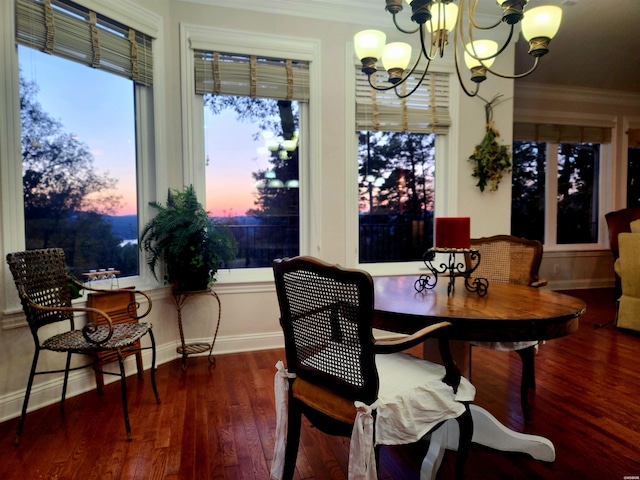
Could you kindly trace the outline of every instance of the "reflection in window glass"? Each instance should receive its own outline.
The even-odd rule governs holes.
[[[511,224],[511,235],[544,242],[545,206],[546,143],[536,142],[513,141],[512,178],[512,201]]]
[[[80,279],[82,273],[102,269],[113,268],[120,271],[122,276],[138,275],[136,164],[134,86],[132,81],[106,72],[20,46],[19,50],[22,151],[26,248],[62,247],[70,270]]]
[[[216,217],[219,222],[228,225],[238,243],[238,255],[230,268],[249,268],[270,267],[274,258],[298,255],[300,250],[300,226],[299,209],[300,205],[299,152],[299,102],[259,98],[205,95],[206,208],[211,216]]]
[[[435,189],[434,179],[435,171],[434,147],[435,135],[409,132],[379,132],[361,131],[359,138],[359,263],[404,262],[421,260],[425,251],[433,245],[433,220]]]
[[[627,182],[627,207],[640,207],[640,148],[634,147],[636,148],[628,148],[628,159]]]
[[[511,234],[552,244],[581,244],[598,242],[598,223],[599,207],[600,145],[588,143],[555,143],[515,141],[513,145],[512,196],[512,217]],[[557,188],[550,192],[547,187],[548,180],[557,178]],[[555,224],[556,236],[545,234],[545,223],[551,227]],[[553,202],[557,203],[557,208],[547,208]]]
[[[557,229],[557,244],[597,243],[598,233],[598,188],[599,166],[599,145],[590,144],[564,143],[558,145],[558,189],[557,196],[558,206]]]

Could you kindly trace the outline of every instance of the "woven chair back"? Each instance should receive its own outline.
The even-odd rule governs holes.
[[[64,251],[59,248],[29,250],[21,252],[9,253],[6,258],[16,286],[27,320],[32,331],[36,331],[42,326],[64,320],[73,320],[73,312],[50,311],[34,308],[33,304],[46,307],[71,307],[71,294],[68,275],[66,269]]]
[[[479,250],[481,258],[480,264],[472,276],[486,278],[491,282],[510,283],[529,286],[539,280],[538,273],[542,259],[543,247],[539,241],[526,239],[507,235],[499,235],[491,237],[485,237],[477,239],[471,239],[471,248]]]
[[[280,321],[284,333],[288,371],[308,381],[321,385],[346,398],[371,403],[376,399],[378,388],[378,379],[373,348],[372,322],[373,310],[373,283],[369,274],[363,271],[343,269],[337,266],[330,265],[311,257],[297,257],[292,259],[276,260],[273,265],[281,316]]]

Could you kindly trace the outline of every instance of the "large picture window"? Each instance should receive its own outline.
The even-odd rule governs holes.
[[[238,244],[238,256],[230,268],[251,268],[270,267],[274,258],[293,256],[300,254],[299,141],[299,116],[300,110],[298,102],[270,99],[253,99],[249,97],[205,95],[206,208],[210,215],[229,227]],[[256,111],[258,115],[242,115],[247,110]]]
[[[238,243],[238,256],[230,268],[253,268],[270,267],[274,258],[300,255],[300,190],[307,187],[300,180],[300,142],[305,141],[300,124],[309,96],[308,63],[292,60],[194,50],[194,74],[197,94],[203,94],[204,117],[205,121],[206,203],[209,214],[228,226]]]
[[[138,236],[137,154],[140,150],[137,139],[136,114],[138,95],[147,94],[152,82],[151,38],[77,3],[65,0],[42,2],[34,0],[16,0],[16,39],[20,71],[21,140],[26,248],[60,247],[64,249],[69,270],[79,278],[86,272],[114,269],[124,276],[139,275]]]
[[[540,240],[546,245],[594,244],[599,242],[600,218],[602,214],[600,200],[601,152],[604,144],[610,141],[610,129],[605,128],[523,124],[516,124],[514,137],[528,137],[533,140],[516,140],[513,144],[512,199],[512,220],[511,233],[516,236]]]
[[[421,261],[426,250],[433,244],[433,224],[435,200],[435,142],[437,134],[446,134],[450,125],[449,106],[449,75],[430,72],[426,84],[431,87],[416,90],[411,96],[405,96],[417,82],[414,77],[398,87],[399,96],[392,90],[378,91],[370,86],[366,75],[356,68],[356,125],[358,137],[359,194],[358,201],[358,240],[359,264]],[[371,76],[373,85],[384,83],[386,72],[379,72]]]
[[[434,147],[435,135],[422,133],[361,131],[359,138],[359,263],[401,262],[421,260],[428,244],[432,246],[435,188],[435,168]]]

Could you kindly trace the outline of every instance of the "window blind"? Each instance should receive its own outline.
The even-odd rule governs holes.
[[[309,100],[309,66],[307,62],[214,52],[194,49],[195,88],[196,94],[216,94],[270,98],[281,100],[293,100],[305,102]]]
[[[150,86],[153,80],[152,38],[68,0],[16,0],[16,43],[119,75],[130,79],[139,84]]]
[[[397,97],[393,89],[385,91],[378,91],[370,87],[366,74],[356,67],[356,131],[368,130],[373,131],[406,132],[446,134],[451,123],[449,103],[450,89],[449,73],[428,72],[422,85],[408,97],[404,99]],[[411,91],[417,83],[421,75],[415,74],[397,89],[401,94]],[[379,71],[370,79],[374,85],[386,84],[387,75],[386,71]]]
[[[558,143],[598,143],[596,144],[610,143],[612,134],[610,127],[602,127],[566,125],[527,123],[516,122],[514,125],[513,140]]]

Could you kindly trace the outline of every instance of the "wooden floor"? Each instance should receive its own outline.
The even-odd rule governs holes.
[[[205,358],[190,358],[187,372],[181,370],[179,360],[159,367],[157,373],[162,404],[156,406],[147,374],[141,383],[134,375],[128,379],[133,441],[125,441],[118,383],[107,385],[103,397],[91,392],[67,400],[64,413],[55,405],[28,414],[21,446],[12,446],[17,419],[0,424],[0,480],[59,479],[267,479],[272,455],[275,420],[273,393],[274,364],[284,356],[281,349],[217,356],[217,366],[210,368]],[[541,347],[536,362],[538,387],[533,399],[534,420],[524,425],[518,401],[520,362],[516,353],[490,351],[477,348],[473,351],[473,382],[477,389],[476,401],[513,430],[542,435],[554,441],[557,457],[554,463],[543,463],[521,454],[508,454],[473,445],[467,465],[468,479],[622,479],[640,475],[640,337],[609,327],[594,330],[593,324],[611,319],[614,314],[613,290],[585,290],[571,292],[585,299],[588,307],[578,332],[565,338],[550,341]],[[326,436],[304,425],[296,479],[346,479],[348,441]],[[426,444],[382,449],[380,479],[416,479]],[[453,479],[454,452],[447,452],[438,479]]]

